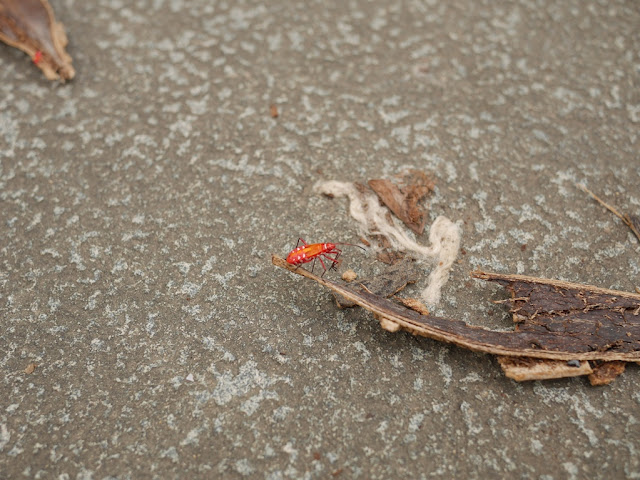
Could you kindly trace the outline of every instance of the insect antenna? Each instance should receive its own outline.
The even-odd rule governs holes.
[[[341,242],[337,242],[339,243],[334,243],[334,245],[344,245],[353,246],[361,249],[364,251],[366,251],[366,249],[360,245],[349,243]]]

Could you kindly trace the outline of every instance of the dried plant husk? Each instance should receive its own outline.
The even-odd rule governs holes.
[[[63,25],[56,21],[52,8],[47,0],[0,0],[0,40],[25,52],[43,72],[47,79],[64,81],[72,79],[75,75],[71,57],[65,50],[68,40]]]

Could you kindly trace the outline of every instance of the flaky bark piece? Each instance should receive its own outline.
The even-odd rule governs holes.
[[[425,304],[416,298],[408,297],[400,297],[396,296],[395,299],[406,307],[419,313],[423,315],[430,315],[429,311]]]
[[[474,272],[473,277],[497,282],[511,292],[511,307],[516,333],[539,335],[542,340],[540,346],[549,349],[563,348],[572,351],[589,351],[607,354],[600,359],[614,359],[616,351],[640,354],[640,295],[632,293],[611,290],[588,285],[517,275],[508,275],[480,272]]]
[[[503,371],[507,377],[519,382],[525,381],[554,379],[578,376],[589,375],[594,372],[588,361],[564,361],[545,359],[539,359],[524,357],[518,357],[498,356],[498,361]]]
[[[511,299],[519,309],[517,313],[525,318],[519,319],[514,332],[494,331],[469,325],[462,321],[429,315],[422,315],[405,307],[356,287],[344,285],[317,276],[301,268],[297,268],[276,255],[272,255],[273,264],[315,281],[372,312],[384,328],[391,331],[402,329],[415,334],[454,344],[468,349],[497,355],[565,360],[611,360],[640,361],[640,295],[597,288],[583,285],[516,275],[503,275],[475,271],[474,277],[498,282],[519,294]],[[543,299],[539,311],[526,309],[527,299],[537,300],[541,294]]]
[[[62,24],[56,21],[53,11],[47,0],[0,0],[0,40],[25,52],[43,72],[47,79],[52,80],[59,79],[63,82],[71,79],[75,76],[75,71],[72,65],[72,59],[65,50],[68,41]]]
[[[617,377],[623,373],[626,367],[626,362],[620,361],[613,361],[609,362],[600,362],[594,367],[593,371],[588,378],[592,386],[598,386],[607,385],[614,381]]]

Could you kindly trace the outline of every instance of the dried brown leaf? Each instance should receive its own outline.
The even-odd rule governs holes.
[[[433,180],[423,172],[418,170],[409,170],[389,179],[375,179],[369,180],[368,184],[386,206],[409,228],[417,234],[422,234],[424,230],[426,221],[426,211],[419,204],[423,198],[433,191],[435,184]]]
[[[25,52],[43,72],[47,79],[52,80],[59,79],[63,81],[72,79],[75,75],[75,71],[72,65],[72,59],[65,50],[68,41],[62,24],[56,21],[52,8],[47,0],[0,0],[0,40]]]

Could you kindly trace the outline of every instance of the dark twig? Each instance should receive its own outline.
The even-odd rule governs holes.
[[[631,230],[640,242],[640,221],[637,217],[626,214],[622,214],[614,207],[605,202],[591,191],[583,184],[577,184],[576,186],[588,194],[599,203],[622,220]]]

